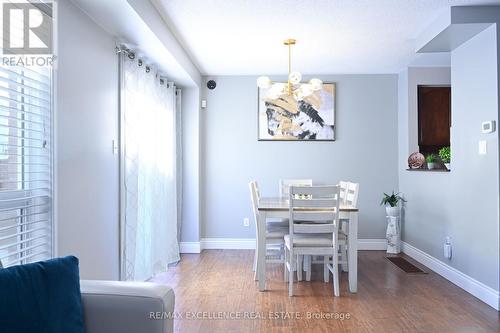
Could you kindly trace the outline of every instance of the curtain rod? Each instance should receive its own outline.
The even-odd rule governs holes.
[[[121,44],[115,46],[115,53],[118,54],[122,53],[127,55],[129,59],[134,60],[136,57],[136,53],[129,48],[125,45]],[[169,83],[168,78],[165,76],[158,73],[157,74],[157,75],[162,85],[166,82],[168,86]],[[143,66],[144,62],[143,60],[139,58],[138,61],[138,66]],[[146,73],[148,73],[152,70],[150,65],[146,65]],[[175,82],[170,81],[174,86],[175,86]]]

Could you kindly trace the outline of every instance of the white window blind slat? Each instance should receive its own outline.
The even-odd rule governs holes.
[[[30,108],[31,111],[35,110],[39,110],[43,112],[49,110],[49,106],[44,106],[32,103],[30,100],[30,102],[26,102],[21,100],[17,100],[13,98],[7,97],[3,96],[5,95],[0,95],[0,99],[1,101],[9,103],[14,104],[17,106]],[[0,88],[0,93],[2,90],[0,86]]]
[[[36,204],[32,205],[28,205],[14,206],[13,208],[5,209],[0,209],[0,213],[8,213],[17,210],[29,208],[33,208],[40,207],[40,208],[47,207],[47,205],[45,204]]]
[[[43,242],[44,244],[48,244],[44,241],[46,240],[46,236],[42,235],[40,236],[33,237],[28,240],[20,241],[1,247],[0,246],[0,251],[5,251],[10,248],[17,247],[25,248],[27,243],[39,242]],[[8,252],[8,253],[12,253],[15,251],[13,250],[9,251]]]
[[[52,77],[50,68],[34,67],[29,68],[0,66],[0,260],[4,267],[46,259],[52,257],[52,151],[51,147],[52,137]]]
[[[11,238],[16,238],[20,236],[32,233],[34,233],[37,231],[43,230],[47,230],[49,228],[45,227],[36,227],[34,228],[29,229],[26,231],[22,231],[11,234],[7,236],[1,237],[0,238],[0,242]]]
[[[5,84],[0,84],[4,92],[8,92],[10,94],[11,100],[14,100],[14,102],[18,102],[17,98],[21,97],[29,99],[32,103],[38,103],[36,102],[43,104],[44,107],[48,107],[50,105],[50,101],[46,98],[38,97],[37,94],[31,94],[17,91],[13,89],[6,88],[5,86],[9,86]],[[16,89],[21,88],[22,91],[27,91],[29,87],[26,86],[22,84],[18,84],[20,85],[17,85]]]
[[[46,250],[40,251],[23,251],[23,253],[31,253],[30,255],[22,256],[17,258],[17,259],[10,261],[8,261],[6,267],[11,266],[16,264],[20,264],[28,262],[37,261],[43,260],[51,256],[51,250],[47,249]]]
[[[17,87],[21,87],[27,90],[33,91],[32,95],[39,94],[40,94],[44,96],[48,100],[50,99],[50,95],[45,91],[37,88],[35,87],[29,86],[25,84],[19,83],[17,82],[4,77],[0,76],[0,82],[6,83],[11,85],[12,86]]]
[[[10,221],[18,220],[18,219],[30,216],[40,215],[42,214],[46,214],[51,213],[47,210],[44,210],[39,212],[28,214],[23,214],[15,217],[7,218],[0,219],[0,225],[3,223],[7,223]],[[2,230],[2,228],[9,228],[12,226],[7,226],[9,227],[0,227],[0,230]],[[39,221],[35,221],[33,222],[28,222],[31,223],[39,223]]]
[[[5,112],[9,115],[13,114],[14,115],[19,114],[19,116],[18,117],[23,114],[28,115],[28,117],[22,118],[18,118],[19,119],[23,119],[23,121],[27,122],[31,122],[35,119],[37,119],[37,121],[44,121],[44,126],[50,125],[50,121],[45,121],[49,118],[43,114],[39,114],[25,110],[3,105],[0,105],[0,111]],[[5,117],[5,114],[1,115]]]
[[[11,253],[2,257],[0,257],[0,260],[2,260],[2,262],[6,262],[5,258],[6,259],[7,259],[11,257],[17,257],[17,255],[21,254],[24,252],[38,248],[44,246],[42,247],[47,247],[47,244],[45,243],[41,243],[37,244],[23,248],[23,250],[19,250]],[[17,260],[18,258],[14,259]]]
[[[20,123],[29,126],[34,126],[43,129],[49,128],[51,127],[46,125],[42,122],[33,120],[24,120],[17,117],[14,117],[8,116],[8,113],[3,113],[0,106],[0,116],[4,119],[9,121],[9,123],[16,124]],[[1,125],[5,127],[7,125]]]
[[[44,85],[49,91],[50,85],[50,79],[48,75],[47,76],[36,72],[25,67],[0,66],[0,72],[2,76],[6,77],[10,77],[18,79],[17,82],[22,82],[26,81],[35,85]]]
[[[12,125],[4,125],[0,124],[0,130],[3,129],[5,129],[11,132],[22,132],[24,133],[20,133],[22,138],[24,136],[26,132],[34,133],[32,134],[34,135],[44,135],[45,131],[44,129],[40,130],[41,129],[34,129],[27,127],[20,127]],[[15,135],[18,136],[20,135]]]
[[[35,142],[41,142],[43,143],[48,141],[43,138],[37,138],[25,137],[21,135],[14,135],[0,134],[0,137],[8,138],[18,139],[34,141]],[[1,141],[2,139],[0,138],[0,139]]]

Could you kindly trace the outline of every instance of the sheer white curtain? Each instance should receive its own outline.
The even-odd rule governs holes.
[[[177,130],[176,112],[177,104],[175,84],[159,77],[151,67],[129,55],[121,53],[121,92],[122,168],[121,221],[122,233],[122,280],[145,280],[167,269],[168,264],[179,260],[179,250],[177,236],[177,216],[178,212],[177,197],[178,185],[176,171],[177,166],[176,151]]]

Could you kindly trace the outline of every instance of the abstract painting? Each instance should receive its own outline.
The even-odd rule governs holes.
[[[271,89],[265,89],[259,88],[258,129],[258,140],[263,141],[335,141],[335,83],[324,83],[322,89],[314,92],[306,97],[297,100],[294,96],[284,95],[277,97]]]

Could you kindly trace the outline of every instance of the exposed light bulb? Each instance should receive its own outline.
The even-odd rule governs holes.
[[[312,94],[313,92],[313,90],[310,84],[302,84],[299,89],[300,89],[300,94],[302,97],[306,97]]]
[[[320,79],[314,78],[309,81],[309,85],[310,84],[312,90],[315,91],[321,90],[322,88],[323,83]]]
[[[289,80],[291,84],[299,84],[302,78],[301,73],[297,72],[293,72],[289,74]]]
[[[270,87],[271,87],[272,83],[271,79],[267,76],[260,76],[257,80],[257,85],[259,88],[266,89]]]

